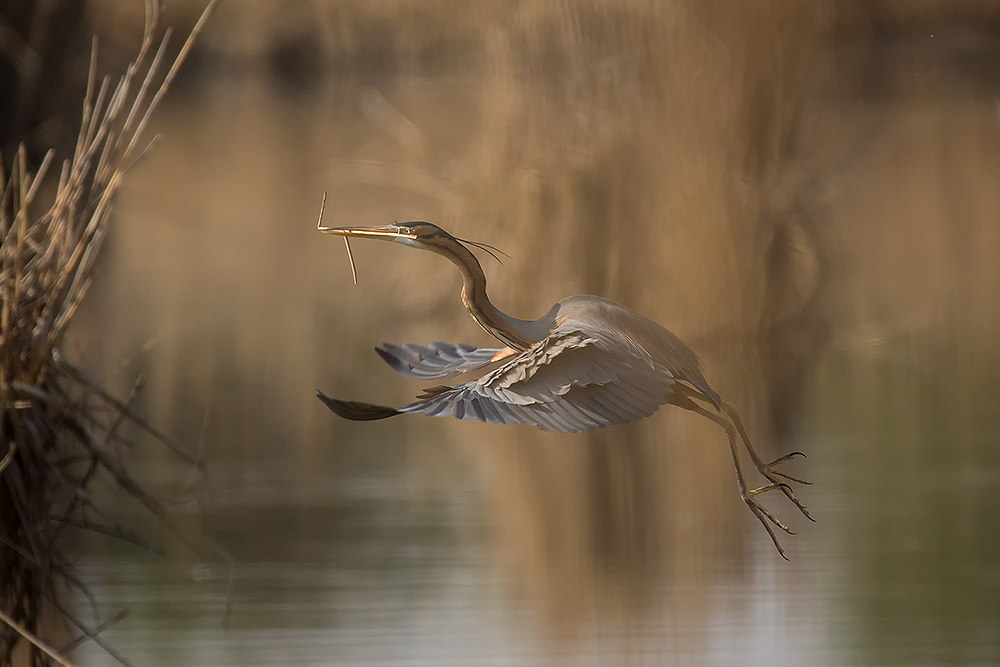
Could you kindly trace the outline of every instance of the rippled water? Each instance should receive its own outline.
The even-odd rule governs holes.
[[[1000,160],[997,122],[989,105],[920,103],[844,110],[847,124],[920,117],[924,129],[892,149],[854,162],[851,196],[836,200],[825,220],[836,233],[837,267],[824,278],[839,288],[821,333],[793,330],[793,340],[823,340],[788,348],[760,342],[737,317],[717,327],[703,325],[714,287],[672,282],[660,299],[629,301],[629,257],[595,267],[590,285],[619,285],[622,298],[684,335],[704,360],[709,381],[738,405],[765,456],[801,449],[809,455],[788,468],[815,483],[800,492],[818,522],[808,524],[779,496],[766,502],[799,533],[781,538],[791,560],[784,563],[738,497],[723,432],[699,417],[669,407],[640,423],[577,436],[409,416],[364,425],[340,421],[313,399],[314,388],[345,398],[400,404],[420,388],[394,374],[370,351],[375,343],[443,339],[488,344],[459,303],[457,275],[438,257],[374,243],[354,245],[362,284],[353,288],[341,243],[313,230],[321,192],[330,190],[327,224],[377,224],[399,218],[442,219],[462,187],[459,167],[447,179],[429,166],[449,163],[387,133],[389,109],[413,120],[433,149],[459,156],[480,137],[483,90],[474,78],[438,76],[324,85],[302,98],[276,93],[268,83],[236,76],[189,89],[164,109],[157,123],[167,139],[129,181],[102,277],[77,329],[81,356],[105,372],[132,358],[112,379],[126,391],[138,370],[148,377],[142,405],[158,424],[205,453],[211,479],[191,489],[187,471],[146,442],[134,457],[136,475],[163,490],[185,522],[234,556],[232,567],[169,543],[165,559],[126,545],[91,538],[77,567],[104,620],[126,609],[130,614],[101,637],[135,665],[370,664],[984,665],[1000,663],[998,379],[995,216],[1000,198],[990,181]],[[555,271],[577,247],[553,246],[551,261],[487,268],[496,302],[516,315],[584,288]],[[471,220],[462,232],[524,257],[530,238]],[[161,537],[155,525],[121,500],[122,521],[140,534]],[[644,233],[619,222],[591,241],[590,257],[600,257],[608,238]],[[75,656],[81,665],[116,664],[92,642]],[[76,598],[81,617],[91,618],[87,600]]]

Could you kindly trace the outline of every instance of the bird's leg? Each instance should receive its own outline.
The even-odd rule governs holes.
[[[723,402],[719,407],[726,415],[710,411],[695,400],[716,403],[699,391],[682,383],[676,383],[674,387],[674,392],[664,397],[668,403],[694,412],[707,418],[721,426],[726,433],[729,441],[741,497],[764,527],[782,558],[787,559],[768,521],[789,534],[795,534],[768,510],[759,503],[756,496],[769,491],[780,490],[808,519],[813,520],[787,483],[779,481],[775,476],[782,476],[797,482],[802,481],[772,469],[773,466],[788,460],[801,453],[797,452],[783,456],[769,463],[764,463],[755,450],[737,412],[732,404]],[[741,464],[738,454],[737,433],[742,440],[759,473],[771,483],[755,489],[747,489],[743,476]]]
[[[796,456],[806,457],[804,453],[797,451],[782,456],[768,463],[764,463],[755,450],[739,415],[732,403],[724,401],[719,405],[722,409],[733,422],[738,430],[755,465],[762,474],[770,474],[777,475],[798,483],[807,484],[811,483],[791,476],[781,471],[774,470],[773,466],[792,459]]]
[[[815,522],[807,510],[788,485],[778,481],[775,476],[781,477],[797,483],[809,484],[809,482],[793,477],[781,471],[774,469],[776,465],[792,459],[796,456],[806,456],[801,452],[793,452],[780,457],[768,463],[763,462],[757,453],[753,445],[738,413],[731,403],[724,401],[719,405],[736,427],[745,446],[759,473],[774,485],[779,485],[779,487],[789,499],[800,511],[807,518]]]
[[[710,419],[720,425],[726,432],[730,446],[737,478],[738,486],[741,497],[766,530],[779,554],[783,559],[788,560],[775,534],[768,521],[772,523],[788,534],[795,534],[757,500],[755,496],[769,491],[778,490],[786,491],[787,484],[780,482],[774,482],[756,489],[748,490],[744,480],[740,460],[738,455],[737,436],[733,423],[716,414],[712,413],[691,401],[691,407],[688,408]]]

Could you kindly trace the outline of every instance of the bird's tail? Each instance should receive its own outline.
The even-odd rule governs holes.
[[[342,418],[358,421],[368,421],[384,419],[401,413],[394,408],[364,403],[337,400],[329,397],[317,390],[317,396],[330,410]]]

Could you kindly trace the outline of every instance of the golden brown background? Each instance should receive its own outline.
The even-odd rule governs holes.
[[[1000,562],[995,528],[1000,512],[998,305],[1000,301],[1000,12],[994,2],[708,1],[315,2],[222,2],[154,125],[165,138],[127,182],[99,281],[76,328],[73,354],[125,394],[140,371],[148,380],[141,402],[155,424],[204,451],[213,474],[208,487],[189,488],[185,469],[138,446],[135,456],[146,480],[189,502],[177,508],[237,558],[233,627],[220,630],[226,568],[178,552],[165,562],[98,540],[80,566],[108,615],[127,605],[134,613],[109,634],[139,664],[754,664],[989,664],[1000,660]],[[696,416],[668,408],[640,423],[575,436],[409,416],[371,425],[341,422],[313,399],[314,388],[345,398],[401,405],[422,387],[394,375],[370,350],[383,341],[491,343],[463,311],[457,271],[438,257],[383,244],[353,244],[361,285],[353,286],[342,244],[313,228],[324,190],[328,225],[366,225],[421,218],[511,254],[504,266],[484,260],[494,303],[515,316],[534,319],[564,295],[589,292],[613,298],[661,322],[700,353],[713,386],[741,409],[759,445],[772,455],[799,448],[810,456],[793,469],[816,483],[800,494],[819,522],[807,525],[777,496],[768,503],[800,533],[783,539],[792,563],[781,561],[738,498],[722,431]],[[141,6],[95,1],[88,13],[110,63],[141,34]],[[163,20],[184,31],[202,7],[174,0]],[[88,648],[83,665],[111,660]]]

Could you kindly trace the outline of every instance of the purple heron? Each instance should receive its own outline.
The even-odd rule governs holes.
[[[578,432],[631,422],[650,416],[664,403],[692,411],[720,425],[728,435],[740,496],[767,531],[780,555],[787,559],[769,523],[792,535],[792,531],[759,502],[756,496],[769,491],[780,491],[811,521],[809,513],[783,478],[797,483],[808,484],[777,469],[777,465],[804,454],[796,451],[765,463],[757,453],[734,406],[720,398],[703,377],[699,358],[682,340],[653,321],[620,304],[599,296],[579,295],[562,299],[538,320],[519,320],[496,309],[487,296],[485,275],[476,257],[463,242],[435,225],[425,222],[408,222],[376,227],[319,227],[322,232],[339,236],[387,240],[442,255],[456,265],[464,278],[462,300],[474,319],[488,332],[506,345],[501,348],[480,348],[436,342],[427,346],[386,344],[375,350],[393,369],[406,377],[420,379],[443,378],[496,365],[482,376],[465,383],[428,389],[415,402],[397,408],[333,399],[316,390],[320,400],[337,415],[350,420],[376,420],[409,413],[509,424],[529,424],[551,432]],[[744,481],[736,438],[740,438],[758,472],[768,481],[764,486],[750,490]],[[464,242],[490,252],[490,245]]]

